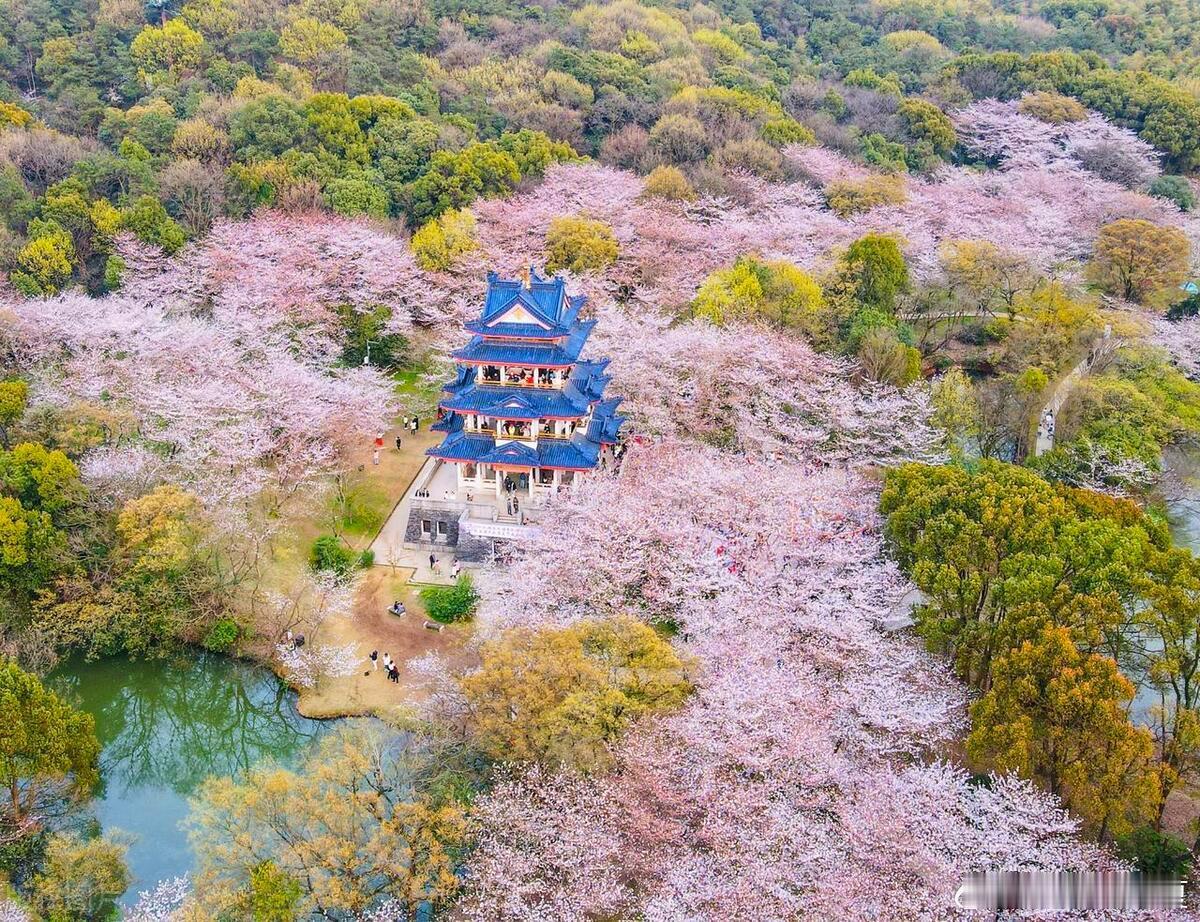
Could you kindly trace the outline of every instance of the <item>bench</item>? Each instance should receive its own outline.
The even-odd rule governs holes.
[[[440,633],[443,629],[443,625],[439,623],[433,622],[426,620],[424,623],[424,629],[432,630]]]

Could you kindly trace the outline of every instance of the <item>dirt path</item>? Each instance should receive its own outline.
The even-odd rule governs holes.
[[[323,678],[316,688],[302,691],[297,707],[304,716],[318,718],[371,715],[386,719],[402,719],[411,713],[412,706],[423,700],[428,693],[408,664],[429,651],[437,652],[454,665],[465,665],[473,658],[466,645],[472,630],[470,624],[446,626],[440,633],[422,627],[426,618],[416,587],[408,583],[412,570],[375,567],[368,573],[358,594],[354,614],[349,618],[328,620],[322,626],[314,641],[329,645],[355,644],[363,662],[363,668],[353,676],[342,678]],[[372,669],[368,658],[371,650],[390,654],[399,666],[400,684],[389,683],[382,668]],[[385,610],[396,599],[402,599],[407,609],[407,615],[396,617]]]
[[[325,621],[313,641],[330,646],[355,645],[364,665],[355,676],[322,679],[316,688],[302,691],[297,706],[304,716],[319,718],[371,715],[386,719],[403,719],[428,693],[407,663],[433,650],[455,665],[467,662],[470,656],[465,647],[472,630],[470,624],[445,626],[440,633],[422,627],[427,619],[416,586],[410,585],[413,569],[377,565],[367,572],[357,596],[353,617]],[[385,525],[426,460],[425,449],[440,442],[441,434],[429,431],[425,418],[416,436],[395,426],[387,431],[379,465],[372,464],[372,447],[366,443],[359,456],[369,483],[385,491],[392,504],[385,518]],[[400,684],[389,682],[381,665],[373,669],[368,656],[372,650],[389,654],[399,666]],[[404,601],[408,614],[399,617],[389,614],[386,609],[397,599]],[[368,546],[376,536],[364,536],[351,543],[360,548]],[[394,445],[397,434],[403,440],[399,451]]]

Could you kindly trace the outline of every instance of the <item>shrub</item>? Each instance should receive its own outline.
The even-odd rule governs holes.
[[[424,269],[434,271],[445,271],[450,269],[461,256],[478,248],[478,244],[474,236],[476,224],[474,215],[466,209],[448,211],[420,228],[412,235],[411,246],[418,263]]]
[[[858,213],[865,212],[882,205],[900,204],[907,200],[903,178],[896,176],[870,176],[861,180],[836,181],[828,185],[825,190],[826,201],[830,208],[843,217]]]
[[[1187,844],[1173,835],[1158,832],[1149,826],[1144,826],[1116,839],[1116,849],[1119,856],[1133,863],[1138,871],[1181,878],[1186,878],[1191,868],[1192,858]]]
[[[1179,320],[1190,317],[1194,317],[1200,314],[1200,293],[1190,295],[1170,306],[1166,315],[1168,320]]]
[[[319,572],[324,571],[330,571],[339,576],[344,576],[349,573],[353,566],[355,559],[353,551],[349,548],[337,537],[333,535],[324,535],[317,538],[311,549],[309,559],[312,569]]]
[[[1172,201],[1183,211],[1190,211],[1196,205],[1196,196],[1189,182],[1184,177],[1170,175],[1157,177],[1150,185],[1148,190],[1150,195]]]
[[[546,269],[551,272],[566,269],[578,274],[602,269],[615,262],[619,251],[618,243],[610,227],[602,222],[580,216],[555,218],[551,221],[546,237]]]
[[[1068,96],[1053,92],[1039,92],[1026,95],[1020,100],[1018,108],[1021,113],[1048,123],[1057,125],[1082,121],[1087,117],[1087,109],[1078,101]]]
[[[726,143],[715,154],[716,161],[724,170],[739,169],[747,171],[768,180],[778,180],[783,178],[783,159],[778,150],[766,142],[755,138],[747,138]]]
[[[800,329],[811,336],[816,336],[824,301],[821,289],[812,277],[786,261],[762,261],[752,256],[742,256],[728,269],[718,270],[709,275],[701,285],[693,303],[694,314],[718,325],[733,320],[766,321],[777,327]]]
[[[687,163],[703,159],[710,150],[709,135],[703,124],[696,118],[681,114],[669,114],[662,117],[652,128],[649,136],[650,146],[658,156],[669,162],[676,163]]]
[[[473,615],[479,599],[469,574],[463,573],[452,587],[434,586],[423,588],[420,592],[420,597],[430,618],[441,623],[452,623],[469,619]]]
[[[867,163],[891,173],[906,172],[908,167],[909,149],[903,144],[889,139],[881,133],[873,132],[862,136],[859,140],[859,149],[863,158]]]
[[[655,197],[675,201],[690,201],[696,199],[696,194],[684,173],[674,166],[663,165],[657,167],[647,176],[644,186],[644,195],[648,197]]]
[[[797,144],[812,145],[816,143],[816,139],[811,129],[793,119],[786,118],[768,120],[763,126],[760,133],[763,140],[778,146],[783,146],[789,144]]]
[[[390,201],[387,191],[378,183],[362,178],[345,178],[332,180],[325,185],[324,196],[329,206],[335,213],[346,216],[364,215],[382,220],[388,216]]]
[[[956,132],[950,119],[936,106],[926,101],[918,99],[905,99],[898,107],[898,114],[903,119],[908,134],[915,140],[928,142],[938,156],[946,156],[953,150],[957,142]]]
[[[375,554],[373,550],[368,548],[364,550],[359,554],[357,564],[360,569],[367,569],[374,565],[375,561]]]
[[[240,627],[232,618],[221,618],[212,623],[201,644],[208,650],[219,653],[224,653],[231,649],[238,639],[240,634]]]
[[[119,256],[112,254],[105,259],[103,282],[105,291],[114,291],[120,288],[122,277],[126,267],[125,261]]]

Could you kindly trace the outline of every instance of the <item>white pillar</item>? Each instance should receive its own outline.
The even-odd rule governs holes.
[[[553,491],[556,495],[561,487],[561,470],[555,468],[552,475],[553,476],[552,487]]]
[[[531,468],[528,475],[528,495],[531,501],[533,499],[535,491],[536,468]]]

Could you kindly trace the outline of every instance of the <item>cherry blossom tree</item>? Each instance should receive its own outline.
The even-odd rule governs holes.
[[[306,689],[315,688],[322,678],[336,678],[354,675],[364,662],[364,658],[358,653],[356,644],[334,645],[322,645],[314,644],[297,647],[287,643],[281,643],[276,646],[276,657],[288,682]]]
[[[1132,131],[1117,126],[1094,112],[1082,121],[1052,124],[1021,112],[1019,100],[984,99],[956,111],[953,119],[960,143],[969,151],[977,156],[1002,165],[1006,168],[1075,169],[1080,167],[1083,152],[1105,145],[1136,166],[1136,171],[1145,182],[1159,173],[1158,155],[1153,146],[1143,141]]]
[[[271,490],[287,496],[313,484],[395,413],[390,383],[375,368],[339,368],[340,336],[332,309],[343,299],[383,296],[396,290],[367,275],[367,251],[378,242],[349,222],[294,228],[251,225],[222,225],[194,251],[158,270],[140,264],[122,292],[99,300],[74,293],[43,301],[10,300],[12,349],[36,379],[35,398],[44,403],[93,402],[121,409],[137,422],[137,439],[107,446],[83,468],[117,490],[121,481],[137,483],[167,477],[188,486],[214,506]],[[413,322],[411,311],[395,311],[392,321],[404,329]],[[308,250],[290,238],[311,232]],[[434,311],[417,286],[416,302]],[[218,253],[234,260],[232,268],[219,261]],[[126,253],[143,252],[127,242]],[[338,265],[362,270],[339,272]]]
[[[946,166],[929,178],[908,177],[906,201],[843,218],[828,209],[819,188],[832,179],[869,176],[869,171],[821,148],[789,148],[788,156],[811,182],[770,183],[753,177],[740,177],[744,201],[703,197],[690,204],[643,197],[641,180],[631,174],[595,164],[561,164],[550,168],[542,185],[503,201],[480,202],[475,205],[481,248],[473,258],[513,274],[540,258],[546,227],[558,215],[582,213],[611,225],[621,247],[617,262],[584,285],[595,300],[602,295],[648,312],[687,304],[707,274],[748,253],[790,261],[810,271],[826,271],[850,242],[871,231],[898,234],[911,267],[919,278],[935,278],[941,273],[937,250],[946,240],[985,240],[1023,256],[1045,272],[1088,257],[1100,226],[1122,217],[1137,217],[1181,227],[1193,240],[1200,241],[1200,219],[1165,202],[1106,180],[1084,168],[1071,151],[1091,145],[1130,143],[1129,156],[1137,157],[1141,142],[1110,125],[1092,121],[1073,127],[1073,139],[1045,141],[1040,129],[1008,138],[1001,129],[1009,115],[1007,108],[995,131],[1011,154],[1000,169],[983,171]]]
[[[697,438],[746,452],[796,459],[877,463],[899,458],[935,457],[938,437],[929,422],[928,393],[920,386],[901,391],[865,382],[857,387],[850,381],[856,369],[850,362],[814,352],[802,339],[762,327],[733,325],[721,329],[701,320],[672,326],[664,317],[604,308],[589,347],[597,354],[611,356],[612,391],[625,397],[620,411],[633,417],[633,431],[659,436],[669,435]]]
[[[480,583],[484,596],[478,618],[485,634],[516,625],[557,624],[624,611],[676,625],[676,641],[695,663],[695,694],[681,710],[639,725],[616,748],[617,770],[603,778],[579,779],[538,769],[509,771],[478,806],[479,844],[470,861],[462,910],[468,918],[539,918],[547,905],[563,919],[630,914],[657,920],[685,918],[952,918],[952,893],[964,872],[987,868],[1058,869],[1106,866],[1110,860],[1075,837],[1076,825],[1052,798],[1017,780],[995,777],[983,786],[933,756],[964,724],[965,690],[914,641],[878,629],[909,587],[883,553],[874,484],[853,470],[792,462],[768,462],[668,439],[630,448],[620,473],[599,477],[558,505],[558,523]],[[593,861],[581,862],[577,843],[590,843]]]
[[[1153,329],[1152,342],[1165,350],[1182,372],[1192,378],[1200,380],[1200,317],[1187,318],[1176,321],[1169,321],[1159,315],[1151,319]]]
[[[139,891],[136,903],[122,915],[123,922],[172,922],[180,917],[191,896],[190,882],[187,877],[181,876],[161,881],[148,890]]]

